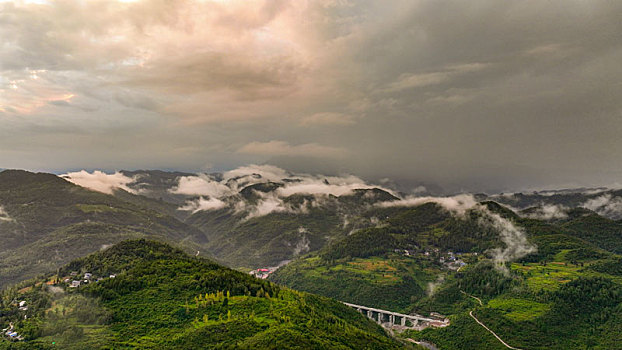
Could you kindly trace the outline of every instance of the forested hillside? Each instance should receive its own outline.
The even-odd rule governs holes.
[[[23,340],[14,342],[0,339],[0,349],[110,349],[115,348],[168,349],[396,349],[406,346],[387,336],[381,328],[346,306],[333,300],[287,289],[216,264],[208,260],[191,257],[179,250],[158,242],[142,240],[121,242],[106,250],[74,261],[59,270],[57,274],[10,289],[2,294],[0,309],[0,325],[11,325]],[[75,274],[82,276],[88,273],[91,282],[72,289],[62,280]],[[21,300],[29,307],[22,311],[15,302]]]
[[[451,325],[443,329],[430,328],[423,331],[407,331],[401,336],[429,341],[442,349],[500,349],[505,347],[470,316],[470,312],[512,346],[524,349],[613,348],[622,343],[622,334],[618,326],[622,317],[622,278],[618,267],[621,231],[619,222],[602,217],[591,211],[582,209],[555,220],[544,220],[521,216],[493,202],[483,202],[490,215],[500,215],[524,234],[537,249],[522,257],[499,265],[495,263],[494,248],[507,246],[495,228],[481,224],[482,211],[473,210],[463,215],[454,215],[433,203],[385,213],[379,227],[360,230],[314,253],[298,259],[273,273],[271,280],[302,290],[309,291],[357,304],[425,315],[436,311],[450,317]]]
[[[295,288],[333,297],[348,302],[402,311],[406,311],[413,302],[423,297],[430,284],[434,284],[438,278],[444,275],[449,262],[454,270],[458,268],[457,260],[470,262],[478,260],[477,254],[500,244],[498,235],[492,228],[478,224],[481,214],[473,210],[463,217],[456,217],[434,202],[413,207],[374,209],[372,214],[386,219],[376,227],[359,230],[341,240],[330,244],[315,254],[296,260],[278,270],[271,276],[272,280]]]

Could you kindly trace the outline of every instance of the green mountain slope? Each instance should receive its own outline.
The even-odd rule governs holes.
[[[388,337],[381,328],[346,306],[326,298],[290,290],[213,263],[208,260],[190,257],[181,251],[155,241],[135,240],[122,242],[106,250],[72,262],[60,270],[60,275],[49,278],[50,284],[74,271],[81,275],[89,271],[95,278],[101,276],[107,278],[76,288],[66,288],[63,282],[56,286],[31,282],[35,286],[19,290],[13,289],[4,293],[0,307],[0,324],[13,323],[14,330],[26,339],[12,344],[7,341],[0,341],[0,349],[57,349],[123,349],[128,348],[151,349],[390,349],[404,348],[402,344]],[[30,308],[22,312],[10,301],[16,299],[26,301]],[[106,277],[115,273],[115,278]]]
[[[341,227],[341,220],[338,215],[322,210],[312,210],[309,214],[302,215],[291,213],[274,213],[247,220],[230,212],[212,213],[205,215],[191,217],[187,222],[192,225],[196,225],[206,231],[210,240],[206,248],[211,255],[230,266],[252,268],[271,266],[276,266],[282,262],[293,258],[299,254],[320,249],[331,237],[343,237],[344,231]]]
[[[70,183],[52,174],[37,174],[24,171],[8,170],[0,173],[0,204],[3,214],[0,226],[0,287],[10,283],[15,283],[38,274],[51,271],[73,259],[98,250],[105,246],[130,238],[151,237],[170,242],[181,242],[189,249],[195,249],[206,242],[204,233],[170,216],[119,199],[113,196],[88,190]]]
[[[385,218],[379,227],[363,229],[325,247],[316,253],[296,260],[276,271],[270,278],[274,281],[294,288],[324,295],[352,303],[406,312],[413,302],[423,297],[428,288],[447,273],[445,263],[440,262],[440,258],[449,258],[448,251],[460,253],[463,260],[478,259],[473,253],[481,253],[500,244],[498,234],[491,229],[478,224],[479,214],[473,211],[462,217],[455,217],[436,204],[428,203],[413,208],[405,207],[400,208],[372,209],[373,215]]]
[[[502,245],[495,232],[479,225],[478,212],[469,212],[463,217],[453,217],[431,203],[412,208],[403,208],[385,212],[380,227],[361,230],[312,254],[300,258],[275,272],[269,279],[297,289],[308,291],[359,304],[406,312],[414,311],[420,314],[438,312],[450,316],[451,326],[442,329],[430,328],[420,331],[407,331],[401,336],[430,342],[442,349],[505,349],[497,339],[470,316],[470,312],[512,346],[525,349],[558,349],[581,348],[611,349],[622,344],[622,336],[619,325],[622,318],[622,279],[619,266],[621,257],[615,254],[621,246],[618,223],[584,210],[569,213],[567,218],[553,221],[522,218],[510,210],[492,202],[485,202],[487,209],[509,220],[523,231],[538,250],[515,262],[506,264],[505,271],[494,266],[490,257],[490,248]],[[457,269],[451,258],[467,264]],[[481,306],[473,296],[483,300]]]
[[[562,226],[568,234],[581,238],[603,249],[617,253],[622,255],[622,223],[598,215],[592,212],[590,212],[568,221],[563,224]]]
[[[590,268],[571,264],[566,261],[556,261],[545,264],[537,263],[513,263],[508,274],[499,273],[489,264],[484,263],[468,268],[453,276],[433,295],[420,301],[415,307],[418,311],[435,310],[450,315],[452,325],[444,329],[427,329],[423,331],[407,331],[401,336],[430,341],[442,348],[461,349],[501,349],[506,348],[486,330],[474,321],[470,313],[512,346],[524,349],[617,349],[622,340],[619,324],[622,319],[622,279],[609,273],[595,272]]]

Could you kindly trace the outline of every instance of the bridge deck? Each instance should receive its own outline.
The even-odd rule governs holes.
[[[394,312],[380,309],[373,308],[365,306],[353,304],[345,302],[342,302],[346,305],[355,308],[359,309],[358,308],[376,312],[384,314],[395,315],[393,316],[403,317],[407,319],[414,319],[428,322],[439,321],[437,320],[417,315],[408,315]]]

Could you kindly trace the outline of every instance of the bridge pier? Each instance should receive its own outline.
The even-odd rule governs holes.
[[[343,303],[355,309],[370,319],[375,321],[380,325],[388,328],[392,327],[397,323],[404,327],[413,328],[419,327],[420,328],[424,328],[430,325],[435,320],[418,315],[409,315],[397,313],[385,310],[377,309],[359,305],[347,303]],[[412,323],[412,326],[408,327],[407,323]]]

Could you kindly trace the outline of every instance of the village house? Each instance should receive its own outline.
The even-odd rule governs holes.
[[[1,331],[11,340],[16,341],[21,341],[25,339],[17,333],[18,332],[13,331],[13,325],[11,324],[10,328],[6,328]]]
[[[269,276],[272,271],[270,269],[266,268],[259,268],[259,269],[249,272],[249,274],[254,276],[258,278],[265,279]]]
[[[26,301],[20,301],[19,306],[19,310],[23,311],[27,311],[28,309]]]

